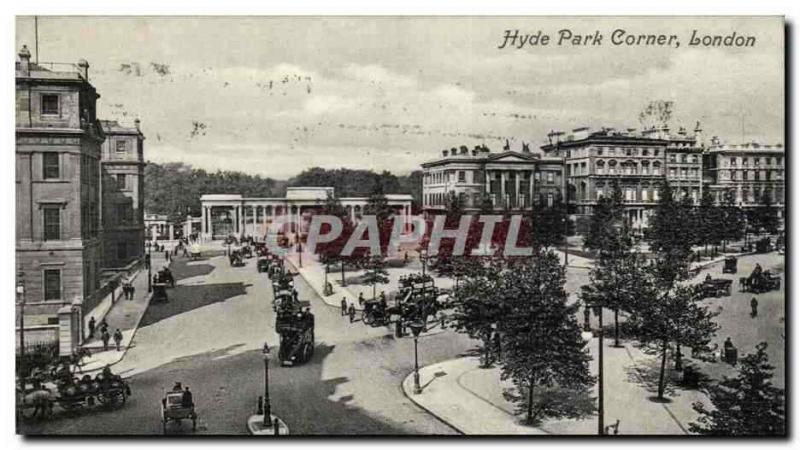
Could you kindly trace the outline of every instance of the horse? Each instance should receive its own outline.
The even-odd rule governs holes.
[[[43,417],[51,415],[53,411],[53,404],[55,401],[55,396],[51,391],[43,387],[41,387],[31,392],[23,394],[18,389],[18,407],[19,407],[23,417],[32,419],[38,416]],[[33,411],[30,415],[26,416],[22,411],[33,406]]]

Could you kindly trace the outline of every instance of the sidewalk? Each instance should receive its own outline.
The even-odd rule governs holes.
[[[359,305],[357,296],[352,293],[347,287],[342,287],[335,282],[336,273],[328,273],[328,282],[333,286],[333,294],[326,296],[323,291],[325,282],[325,267],[317,262],[312,256],[306,252],[302,253],[303,267],[299,267],[299,259],[296,252],[292,252],[285,257],[287,265],[291,270],[299,273],[322,300],[326,304],[337,309],[341,308],[341,301],[344,296],[348,304],[354,305],[357,311],[364,309]]]
[[[97,325],[94,338],[88,339],[87,331],[87,340],[83,347],[90,350],[91,356],[84,359],[84,364],[81,368],[82,372],[86,373],[100,370],[108,365],[113,365],[121,361],[127,351],[136,332],[139,324],[149,305],[151,295],[148,291],[148,273],[146,269],[142,268],[132,281],[135,290],[134,299],[126,300],[122,293],[122,289],[118,288],[118,294],[114,303],[104,317],[108,325],[108,332],[112,337],[109,342],[109,350],[103,350],[103,344],[100,335],[99,327],[101,319],[96,317]],[[153,253],[151,262],[153,272],[164,265],[165,261],[163,254]],[[121,350],[117,351],[113,338],[113,334],[117,328],[121,330],[123,338],[120,346]],[[91,317],[86,317],[87,324]]]
[[[402,383],[403,392],[417,405],[464,434],[537,434],[592,435],[597,433],[597,414],[577,419],[545,420],[536,427],[522,425],[520,416],[515,416],[515,406],[503,397],[503,389],[513,387],[510,382],[500,380],[500,368],[480,368],[478,357],[468,357],[443,362],[419,369],[422,393],[413,395],[413,372]],[[705,401],[705,396],[698,391],[680,390],[668,394],[669,403],[661,403],[651,400],[655,395],[649,382],[654,358],[627,343],[623,348],[614,348],[611,341],[606,340],[604,358],[605,425],[612,425],[619,419],[619,434],[634,435],[646,434],[659,435],[688,435],[688,424],[697,417],[691,406],[694,401]],[[594,358],[590,365],[591,373],[597,375],[597,339],[590,339],[589,348]],[[597,397],[596,385],[591,392]]]

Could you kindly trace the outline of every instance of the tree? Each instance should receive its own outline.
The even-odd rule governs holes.
[[[576,319],[577,304],[568,304],[564,289],[565,273],[557,257],[552,251],[544,252],[540,251],[526,261],[512,261],[508,269],[502,272],[498,285],[499,289],[494,290],[492,297],[506,306],[507,314],[497,325],[502,339],[501,378],[512,380],[516,388],[515,392],[506,394],[507,398],[517,404],[520,411],[525,411],[527,422],[533,424],[540,420],[545,412],[550,413],[567,414],[562,410],[549,409],[547,400],[533,395],[535,389],[557,387],[585,392],[587,386],[595,381],[589,373],[589,355],[584,351],[585,342],[581,336],[581,331]]]
[[[534,246],[538,248],[549,248],[557,245],[563,243],[567,236],[572,234],[574,226],[569,218],[566,204],[560,196],[557,196],[552,206],[541,206],[543,203],[533,208],[530,217],[531,241]]]
[[[775,387],[772,382],[774,367],[769,364],[766,349],[768,344],[764,342],[756,346],[756,352],[743,357],[739,362],[738,375],[734,377],[725,376],[722,381],[707,388],[707,393],[714,409],[709,409],[699,401],[693,404],[694,410],[700,414],[698,421],[690,424],[690,431],[704,435],[725,436],[782,436],[786,434],[785,411],[786,404],[784,390]]]
[[[614,346],[620,346],[619,335],[619,312],[633,313],[639,307],[647,307],[642,301],[649,295],[648,286],[648,274],[645,268],[644,257],[638,253],[627,251],[614,253],[602,251],[590,273],[590,284],[582,286],[580,296],[585,305],[598,306],[612,310],[614,314]]]
[[[709,311],[707,307],[697,302],[693,287],[679,285],[671,290],[665,290],[656,283],[644,288],[651,292],[641,301],[646,302],[646,306],[635,309],[629,320],[640,342],[645,345],[647,351],[657,354],[661,359],[658,388],[658,398],[663,400],[666,380],[665,376],[666,360],[672,342],[696,349],[705,349],[718,328],[713,319],[717,314]]]
[[[492,353],[491,337],[499,322],[506,315],[505,304],[497,299],[496,293],[499,288],[502,265],[495,261],[487,261],[484,265],[483,260],[476,258],[461,260],[465,263],[471,263],[470,267],[465,268],[465,282],[457,284],[453,292],[454,311],[451,317],[452,328],[460,332],[465,333],[473,339],[479,339],[483,342],[484,364],[487,367],[491,365]]]
[[[640,112],[639,117],[640,124],[644,128],[663,128],[669,126],[672,116],[674,102],[665,100],[651,100],[645,108]]]
[[[765,190],[761,195],[760,204],[754,208],[755,223],[759,230],[763,230],[770,234],[777,234],[780,221],[778,214],[778,209],[773,205],[770,192]]]
[[[701,198],[700,204],[697,210],[697,224],[699,244],[706,247],[705,252],[708,256],[708,246],[711,245],[715,246],[719,244],[723,235],[722,231],[724,227],[723,221],[722,208],[720,205],[716,205],[710,189],[704,189]]]
[[[385,261],[382,256],[373,256],[368,259],[365,269],[366,270],[361,280],[367,285],[372,286],[373,294],[372,299],[376,298],[376,284],[385,284],[389,282],[388,273],[386,269]]]
[[[723,242],[723,251],[725,251],[726,243],[731,241],[740,239],[744,235],[745,221],[745,216],[741,208],[736,205],[736,192],[732,189],[728,189],[724,194],[722,209],[723,226],[721,226]]]
[[[378,177],[374,182],[373,189],[368,198],[368,201],[364,209],[364,214],[375,216],[378,230],[381,254],[386,255],[393,227],[392,218],[395,214],[394,210],[388,203],[383,187],[383,184]],[[369,258],[366,254],[363,254],[362,256]]]
[[[689,262],[694,233],[692,229],[691,204],[687,196],[681,203],[676,201],[669,183],[665,182],[659,186],[659,199],[650,220],[650,227],[647,237],[652,251],[656,256],[655,263],[658,269],[655,273],[664,290],[670,290],[676,282],[687,277]]]
[[[607,197],[605,196],[599,199],[594,209],[590,224],[590,228],[583,245],[588,249],[598,251],[604,250],[605,251],[611,250],[611,246],[619,243],[618,239],[620,235],[628,235],[627,230],[627,223],[624,219],[624,202],[621,188],[615,180],[612,186],[612,195]]]

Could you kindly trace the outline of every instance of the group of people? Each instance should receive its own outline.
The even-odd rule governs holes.
[[[95,332],[99,330],[100,334],[100,338],[103,343],[103,349],[108,351],[109,345],[109,341],[113,338],[117,351],[121,351],[121,345],[123,336],[119,328],[116,328],[112,336],[109,332],[109,327],[104,317],[101,321],[98,328],[94,317],[90,317],[88,326],[89,328],[89,339],[93,339]]]
[[[371,307],[376,307],[385,312],[387,307],[387,300],[385,292],[382,290],[377,301],[368,303],[364,297],[363,293],[359,293],[358,301],[359,305],[363,307],[367,310]],[[340,304],[341,308],[341,316],[348,316],[351,324],[355,321],[356,310],[354,304],[348,304],[346,297],[343,297]]]
[[[181,382],[175,382],[171,392],[181,392],[182,394],[181,403],[181,407],[189,408],[194,406],[193,396],[188,386],[184,388]]]
[[[123,295],[126,300],[133,300],[135,292],[135,288],[131,282],[130,280],[125,280],[123,283],[122,289],[123,291]]]

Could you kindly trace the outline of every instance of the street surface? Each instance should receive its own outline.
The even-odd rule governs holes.
[[[20,430],[27,434],[162,434],[159,404],[164,393],[178,380],[192,390],[199,417],[197,434],[246,434],[245,420],[256,411],[256,400],[264,391],[264,365],[260,350],[265,340],[269,341],[273,354],[277,354],[278,337],[274,330],[274,313],[271,308],[272,292],[269,278],[255,270],[255,258],[246,260],[246,267],[232,268],[224,254],[191,263],[179,257],[172,266],[178,282],[175,289],[169,290],[170,303],[150,305],[126,357],[112,369],[129,379],[133,393],[125,407],[112,411],[94,409],[70,417],[56,407],[56,415],[48,421],[24,424]],[[337,309],[323,304],[299,276],[295,280],[300,300],[310,300],[316,319],[316,349],[312,361],[297,367],[281,367],[274,358],[270,363],[270,395],[273,412],[285,421],[293,434],[454,434],[454,430],[423,411],[405,397],[399,385],[413,369],[413,339],[395,339],[388,327],[371,328],[359,322],[352,324]],[[473,346],[468,338],[449,331],[420,339],[420,366],[458,357]],[[191,424],[186,422],[181,425],[169,424],[168,434],[191,434]]]

